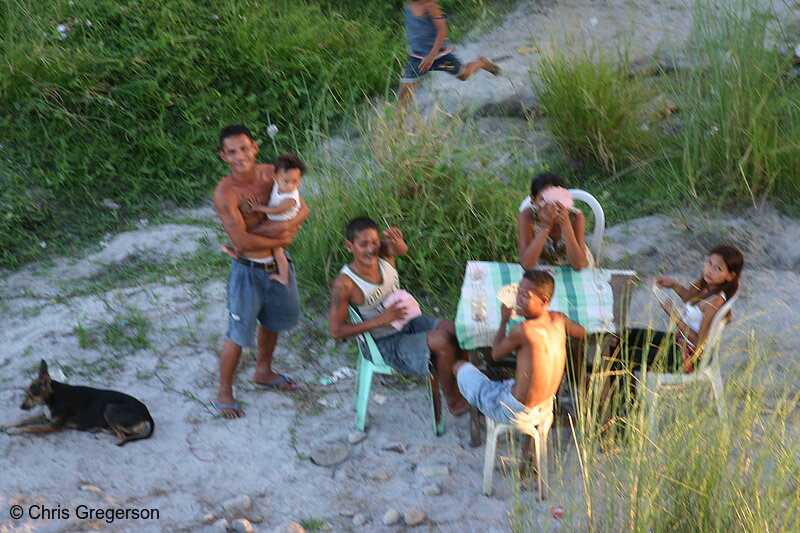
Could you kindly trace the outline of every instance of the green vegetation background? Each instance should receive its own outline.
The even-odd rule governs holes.
[[[0,2],[0,172],[0,266],[10,266],[125,226],[129,219],[177,206],[187,206],[207,197],[221,170],[214,148],[219,128],[230,123],[247,123],[261,142],[269,142],[265,128],[274,123],[281,132],[276,141],[276,149],[297,149],[351,111],[368,95],[385,94],[396,83],[404,50],[400,1],[291,0],[206,2],[178,0],[56,0],[23,2],[4,0]],[[462,22],[477,19],[486,8],[481,0],[444,0],[441,6],[460,14],[451,21],[456,33]],[[105,198],[123,207],[113,211],[98,207]]]

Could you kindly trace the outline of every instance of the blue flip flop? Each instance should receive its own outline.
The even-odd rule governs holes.
[[[221,403],[214,403],[214,407],[219,410],[224,409],[228,409],[234,411],[239,418],[239,413],[240,405],[238,401],[234,401],[234,404],[232,405]]]
[[[270,383],[262,383],[252,382],[258,387],[268,390],[281,390],[280,385],[284,383],[288,385],[296,385],[296,383],[293,379],[282,374],[277,373],[281,377]]]

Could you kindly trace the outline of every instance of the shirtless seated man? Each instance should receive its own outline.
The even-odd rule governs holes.
[[[469,362],[457,362],[454,366],[458,387],[465,398],[487,416],[500,423],[513,424],[514,420],[529,415],[535,415],[538,410],[550,408],[551,397],[557,393],[565,369],[566,355],[566,337],[585,338],[586,332],[584,328],[560,313],[549,311],[548,306],[554,290],[554,279],[548,272],[536,270],[530,270],[525,272],[519,285],[516,302],[516,311],[525,320],[506,332],[512,310],[503,305],[500,326],[495,336],[492,351],[492,359],[499,360],[516,351],[515,379],[492,381]],[[522,452],[524,460],[530,455],[530,437],[526,437]]]

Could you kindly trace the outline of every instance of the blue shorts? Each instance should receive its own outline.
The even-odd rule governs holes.
[[[400,332],[375,339],[376,344],[385,362],[394,369],[408,374],[425,375],[431,373],[431,360],[427,337],[429,332],[435,330],[441,319],[428,317],[423,315],[409,321]]]
[[[463,70],[463,63],[451,52],[435,59],[429,71],[442,71],[456,76],[461,74]],[[418,68],[423,58],[410,55],[399,83],[416,83],[422,74],[420,74]]]
[[[260,323],[266,330],[278,332],[294,327],[299,321],[299,302],[294,264],[289,261],[289,280],[286,286],[275,280],[269,279],[273,272],[268,272],[262,269],[246,266],[233,260],[231,264],[227,289],[229,320],[227,335],[233,342],[242,347],[253,346],[255,339],[256,322]]]
[[[456,376],[458,387],[461,393],[470,404],[478,408],[482,413],[498,422],[509,424],[516,418],[517,414],[527,411],[527,407],[516,399],[511,392],[515,379],[500,381],[492,381],[471,363],[466,363],[460,367]]]

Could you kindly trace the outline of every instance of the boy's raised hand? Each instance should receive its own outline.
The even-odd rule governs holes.
[[[391,227],[383,231],[384,238],[388,239],[393,244],[397,243],[398,241],[403,242],[403,236],[401,232],[397,227]]]
[[[510,319],[512,311],[512,309],[508,307],[504,304],[502,304],[501,309],[501,323],[507,323]]]

